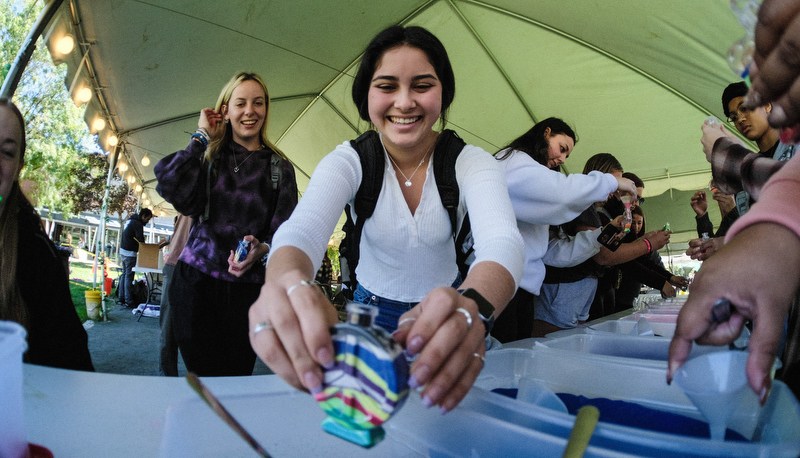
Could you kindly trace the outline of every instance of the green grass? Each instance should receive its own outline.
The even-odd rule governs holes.
[[[85,262],[77,261],[73,259],[71,263],[71,272],[69,277],[70,281],[69,284],[71,296],[77,312],[82,322],[87,319],[85,292],[92,289],[92,285],[93,273],[92,268],[93,264],[89,262]],[[97,285],[99,289],[103,284],[102,266],[98,266]],[[113,271],[109,273],[112,278],[116,278],[117,273]]]

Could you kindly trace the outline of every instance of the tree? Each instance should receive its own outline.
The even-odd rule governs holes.
[[[101,212],[103,199],[105,193],[109,164],[105,155],[96,153],[80,157],[78,161],[70,168],[70,174],[76,178],[67,189],[64,198],[75,212]],[[115,170],[109,190],[109,196],[107,208],[107,215],[120,214],[131,214],[136,208],[136,199],[119,173]],[[76,182],[81,184],[76,186]]]
[[[66,90],[64,82],[66,78],[66,64],[58,68],[53,65],[46,47],[41,39],[21,79],[13,99],[22,112],[26,120],[27,150],[25,156],[25,165],[20,180],[33,182],[25,187],[29,197],[37,207],[59,210],[68,215],[76,212],[72,200],[66,198],[68,189],[84,186],[74,171],[86,165],[83,159],[95,153],[102,153],[83,120],[83,110],[75,106]],[[32,0],[0,0],[0,36],[2,43],[0,50],[0,68],[4,68],[14,61],[21,45],[41,13],[45,3]]]

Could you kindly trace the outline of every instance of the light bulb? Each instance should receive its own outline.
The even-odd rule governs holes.
[[[119,168],[120,172],[124,173],[128,168],[127,164],[124,162],[120,162],[119,164]]]
[[[75,45],[74,39],[71,34],[67,34],[57,41],[56,47],[56,51],[61,54],[65,55],[71,52],[74,48],[74,43]]]
[[[140,193],[142,190],[143,189],[141,185],[139,184],[137,184],[135,188],[136,193]]]
[[[114,146],[116,146],[118,142],[118,140],[117,136],[112,134],[108,138],[108,144],[113,147]]]
[[[141,160],[141,164],[146,167],[147,166],[150,164],[150,160],[148,156],[146,154]]]
[[[92,125],[92,128],[94,132],[98,132],[104,129],[106,125],[106,124],[103,118],[99,118],[95,119]]]
[[[83,103],[86,103],[90,101],[92,97],[92,92],[91,88],[87,87],[83,87],[77,91],[77,100]]]

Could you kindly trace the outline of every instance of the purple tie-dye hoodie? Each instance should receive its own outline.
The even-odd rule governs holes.
[[[273,190],[270,161],[274,153],[269,149],[250,152],[236,142],[231,142],[229,147],[223,147],[215,162],[216,173],[212,174],[210,196],[207,200],[206,184],[207,164],[201,160],[205,149],[201,143],[192,140],[186,150],[179,151],[160,160],[153,170],[158,180],[157,192],[179,212],[195,218],[180,260],[204,273],[222,280],[234,282],[264,283],[264,267],[258,262],[239,279],[228,273],[228,259],[231,250],[236,250],[238,241],[247,235],[253,235],[260,241],[271,242],[273,235],[279,226],[289,218],[298,201],[298,194],[294,168],[288,160],[282,160],[280,164],[281,175],[277,190]],[[209,214],[208,219],[202,218],[208,202]],[[238,173],[233,172],[238,163]]]

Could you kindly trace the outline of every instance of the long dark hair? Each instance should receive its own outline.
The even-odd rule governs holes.
[[[549,160],[548,153],[549,143],[545,136],[545,132],[549,127],[550,131],[550,135],[564,134],[573,139],[574,143],[577,144],[578,140],[577,136],[573,129],[564,121],[555,117],[551,117],[537,123],[530,129],[526,132],[501,149],[501,153],[496,156],[498,160],[503,160],[510,156],[513,151],[520,151],[526,153],[534,160],[542,165],[547,166]]]
[[[18,240],[18,224],[20,216],[27,217],[26,213],[36,212],[22,192],[19,185],[18,177],[16,177],[8,194],[0,207],[0,261],[0,320],[9,320],[17,322],[27,329],[28,319],[27,308],[22,297],[17,278],[17,258],[19,253]],[[26,149],[25,122],[20,110],[9,100],[5,98],[0,98],[0,109],[9,109],[14,115],[20,126],[21,136],[20,149],[18,161],[22,163]]]
[[[643,211],[639,205],[631,210],[632,214],[633,215],[637,215],[641,216],[643,220],[642,227],[639,233],[635,234],[636,238],[643,236],[646,232],[646,219],[644,214]]]
[[[371,122],[369,115],[368,96],[371,81],[380,60],[386,51],[402,45],[407,45],[418,49],[424,52],[433,67],[442,86],[442,111],[440,117],[443,127],[446,122],[446,113],[454,98],[455,92],[455,78],[449,58],[443,44],[430,32],[422,27],[414,26],[406,27],[395,25],[387,28],[376,35],[366,48],[352,85],[352,98],[358,110],[360,117],[367,122]]]

